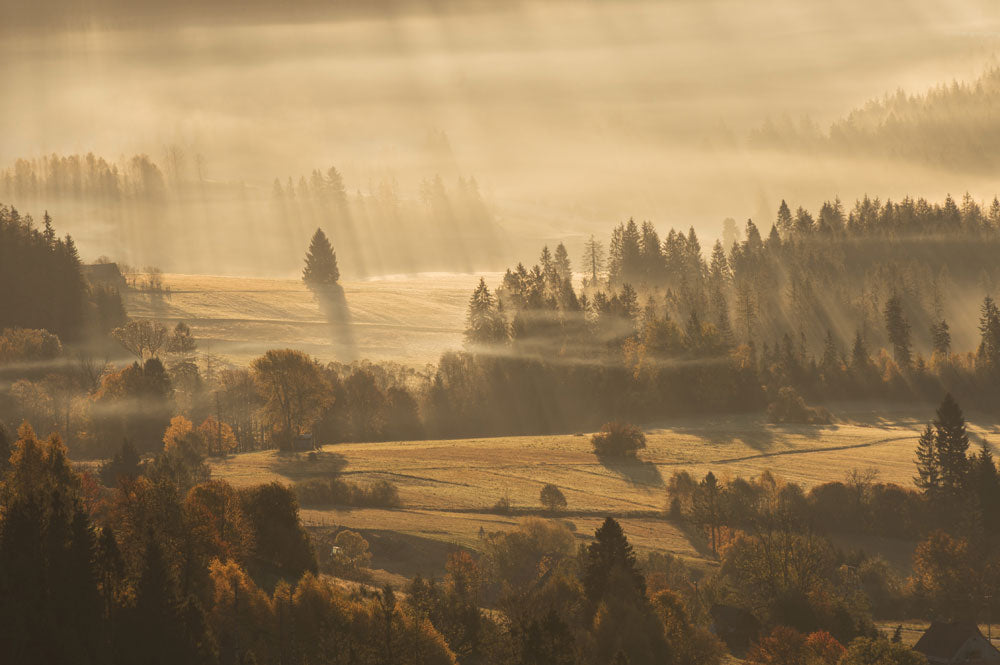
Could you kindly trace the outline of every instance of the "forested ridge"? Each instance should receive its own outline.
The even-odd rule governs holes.
[[[908,94],[902,90],[873,99],[834,122],[825,130],[808,117],[797,122],[789,118],[771,119],[750,136],[751,145],[770,148],[826,152],[848,156],[872,156],[904,161],[915,161],[932,168],[946,168],[959,171],[989,173],[998,166],[997,149],[1000,144],[997,119],[997,103],[1000,98],[1000,68],[990,68],[974,81],[941,84],[921,94]]]

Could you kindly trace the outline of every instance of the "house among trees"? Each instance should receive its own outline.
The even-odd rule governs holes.
[[[977,625],[971,622],[933,622],[913,648],[924,655],[931,665],[946,665],[958,664],[973,665],[1000,664],[1000,653],[982,634]]]
[[[122,293],[126,288],[126,281],[117,264],[112,262],[83,265],[81,267],[82,274],[89,284],[96,286],[112,287]]]

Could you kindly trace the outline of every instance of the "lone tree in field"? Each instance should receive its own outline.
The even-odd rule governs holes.
[[[558,487],[552,484],[547,484],[540,490],[540,502],[548,511],[556,511],[566,507],[567,503],[565,496]]]
[[[642,430],[634,425],[618,421],[614,421],[605,424],[598,433],[594,434],[591,439],[595,452],[598,456],[619,457],[635,457],[638,450],[646,448],[646,438]]]
[[[303,271],[303,281],[311,289],[320,288],[337,284],[339,280],[340,274],[335,253],[331,244],[322,229],[318,228],[312,238],[305,260],[305,267]]]

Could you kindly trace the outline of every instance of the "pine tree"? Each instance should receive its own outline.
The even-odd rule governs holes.
[[[944,398],[936,413],[934,422],[936,454],[939,468],[941,488],[953,495],[960,493],[965,487],[968,468],[967,452],[969,447],[969,440],[964,416],[960,408],[949,392]]]
[[[124,651],[131,662],[147,662],[149,654],[156,654],[152,662],[168,663],[183,662],[180,657],[184,651],[184,637],[182,607],[177,580],[155,534],[150,532],[147,537],[147,545],[141,574],[136,587],[135,605],[132,611],[130,630],[121,636]]]
[[[586,596],[596,605],[608,594],[641,598],[645,595],[645,580],[637,565],[635,554],[619,523],[609,516],[595,533],[595,539],[587,548],[584,561],[584,569],[582,579]],[[609,589],[609,582],[614,572],[622,573],[624,578],[628,580],[631,588]]]
[[[340,278],[340,274],[335,253],[326,235],[322,229],[318,228],[312,238],[306,257],[303,273],[303,281],[311,288],[320,288],[337,284]]]
[[[981,339],[977,354],[977,360],[992,371],[1000,370],[1000,307],[997,306],[992,297],[986,296],[981,307],[981,314],[979,324]]]
[[[479,283],[470,299],[467,317],[467,327],[465,333],[467,343],[474,345],[496,345],[506,340],[506,326],[504,320],[494,296],[490,292],[483,277]]]
[[[52,223],[52,218],[46,210],[43,217],[44,225],[43,236],[47,245],[51,248],[54,248],[56,243],[56,235]]]
[[[951,337],[949,325],[944,319],[931,325],[931,333],[933,352],[946,355],[951,351]]]
[[[916,452],[916,461],[918,474],[914,479],[915,484],[926,493],[930,494],[939,490],[941,485],[940,471],[937,452],[936,438],[931,425],[927,424],[923,432],[919,437]]]
[[[890,342],[893,348],[893,356],[899,366],[903,368],[909,367],[911,363],[911,352],[910,327],[903,312],[901,298],[895,294],[887,302],[884,313]]]
[[[780,235],[781,238],[787,238],[792,229],[793,221],[790,209],[785,200],[782,200],[778,209],[776,221],[774,227]]]
[[[564,244],[561,241],[557,246],[554,255],[554,263],[555,271],[564,282],[569,282],[572,278],[572,271],[569,256]]]
[[[585,246],[585,250],[583,262],[585,269],[590,273],[590,286],[596,286],[599,279],[599,275],[603,272],[605,259],[604,249],[602,244],[591,235]]]
[[[856,373],[861,373],[867,371],[870,367],[871,361],[865,340],[860,330],[857,330],[855,338],[852,346],[851,357],[851,369]]]

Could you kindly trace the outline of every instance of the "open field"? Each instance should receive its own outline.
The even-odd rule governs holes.
[[[702,551],[679,529],[662,518],[668,479],[675,470],[686,469],[699,476],[710,470],[719,476],[754,475],[766,470],[806,486],[842,479],[852,468],[876,468],[880,479],[905,485],[912,484],[914,447],[924,418],[933,415],[932,405],[911,413],[896,413],[888,420],[860,410],[841,411],[841,421],[831,426],[773,426],[751,416],[735,416],[676,423],[669,427],[647,429],[648,447],[637,462],[605,467],[592,452],[588,434],[453,440],[340,444],[323,448],[313,462],[304,454],[265,451],[241,454],[212,462],[212,474],[239,486],[269,481],[288,483],[338,473],[355,482],[385,478],[399,486],[403,509],[303,510],[306,524],[402,534],[417,541],[437,541],[475,548],[480,527],[487,532],[515,527],[519,518],[490,511],[498,499],[508,495],[516,510],[540,513],[538,493],[546,482],[560,486],[569,504],[562,516],[582,541],[589,538],[605,514],[618,515],[637,549],[669,551],[693,562],[705,563]],[[905,567],[909,558],[908,543],[847,543],[884,552],[891,561]],[[970,426],[974,438],[997,436],[996,425]]]
[[[159,298],[135,291],[126,292],[126,310],[135,319],[155,319],[170,325],[182,320],[190,326],[203,351],[215,354],[230,362],[244,364],[268,349],[290,346],[304,351],[324,361],[352,360],[337,352],[331,327],[323,318],[316,301],[300,280],[168,274],[163,276],[164,286],[170,288],[170,298]],[[447,273],[426,274],[342,282],[352,318],[356,357],[374,360],[390,360],[410,364],[434,363],[445,350],[461,348],[468,299],[480,275]],[[494,273],[486,276],[492,287],[498,278]]]

